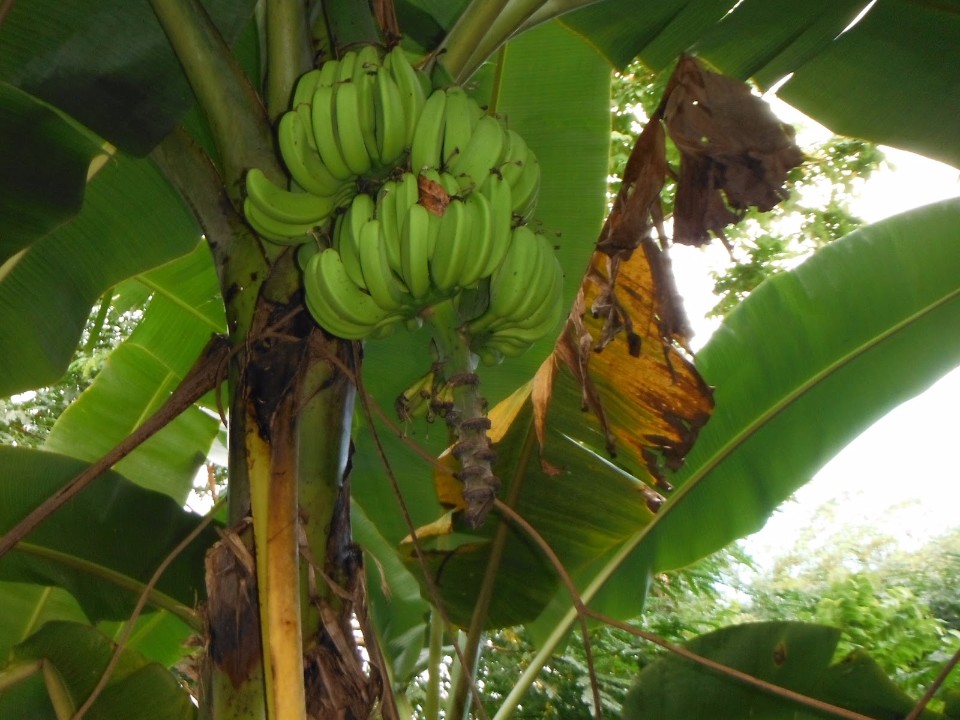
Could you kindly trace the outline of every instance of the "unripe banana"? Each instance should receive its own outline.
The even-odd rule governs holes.
[[[506,180],[495,173],[491,173],[488,177],[479,191],[486,196],[490,202],[491,224],[492,239],[491,244],[491,254],[481,272],[481,277],[487,277],[491,275],[503,260],[512,240],[512,200],[510,187]]]
[[[292,178],[308,192],[322,196],[335,196],[343,186],[343,182],[333,176],[321,160],[319,155],[313,146],[312,129],[305,127],[302,114],[297,111],[288,111],[281,117],[278,129],[278,142],[281,155]]]
[[[387,312],[405,314],[401,312],[408,307],[410,296],[406,287],[402,285],[390,267],[379,220],[374,219],[369,221],[360,229],[359,244],[360,260],[366,287],[374,301]]]
[[[526,226],[519,226],[513,230],[511,242],[503,261],[491,275],[489,308],[481,316],[471,321],[469,327],[471,334],[479,335],[501,319],[511,318],[515,309],[526,296],[530,289],[530,284],[537,276],[540,270],[537,263],[541,251],[535,233]]]
[[[470,251],[471,230],[468,213],[463,201],[454,199],[448,205],[441,219],[439,237],[431,259],[431,274],[435,286],[442,291],[450,290],[455,287],[460,277],[462,269]]]
[[[526,289],[522,296],[511,308],[509,313],[500,315],[513,326],[526,318],[540,305],[549,294],[555,283],[556,278],[553,269],[555,262],[554,249],[545,236],[536,232],[533,237],[536,247],[536,251],[531,261],[531,270],[525,283]]]
[[[469,250],[458,280],[457,285],[465,288],[474,287],[480,279],[494,248],[493,233],[493,225],[489,200],[481,192],[473,192],[468,195],[464,201],[469,219],[471,240],[469,246]]]
[[[535,208],[541,180],[540,164],[533,152],[529,153],[518,182],[512,188],[513,212],[525,220],[531,216]]]
[[[505,131],[498,119],[490,115],[484,115],[479,119],[465,148],[449,161],[449,171],[457,180],[461,190],[478,189],[492,172],[496,172],[501,163],[505,144]]]
[[[388,166],[395,164],[405,150],[407,131],[407,122],[400,90],[388,71],[382,68],[376,74],[374,99],[376,138],[380,158],[383,165]]]
[[[339,60],[339,65],[336,77],[335,84],[344,82],[351,79],[358,59],[358,54],[356,50],[349,50],[342,55]]]
[[[279,221],[272,217],[264,214],[249,197],[244,200],[244,214],[250,226],[263,238],[276,244],[291,246],[299,245],[312,240],[311,231],[315,225],[311,224],[294,225]]]
[[[358,97],[358,87],[351,79],[337,84],[334,89],[334,99],[336,126],[335,131],[341,154],[351,174],[359,176],[367,173],[371,167],[371,157],[367,150],[362,129],[362,120],[358,115],[360,104]]]
[[[330,59],[323,63],[320,68],[320,73],[316,87],[324,86],[331,87],[336,83],[340,70],[340,64],[338,60],[334,59]]]
[[[386,248],[388,260],[391,267],[395,272],[400,272],[400,240],[402,224],[400,219],[401,213],[398,208],[400,183],[391,180],[384,183],[379,192],[376,207],[376,217],[379,221]]]
[[[291,192],[274,184],[259,168],[252,168],[246,173],[245,184],[248,197],[263,214],[285,223],[294,224],[320,225],[328,219],[334,208],[334,202],[331,197],[315,195],[311,193],[299,193]]]
[[[509,127],[506,131],[506,144],[502,161],[499,169],[501,174],[513,188],[519,180],[528,157],[532,152],[523,137]]]
[[[312,69],[301,76],[297,81],[295,85],[291,107],[294,108],[301,104],[309,104],[312,100],[316,88],[320,81],[322,74],[320,69]]]
[[[336,133],[336,115],[334,101],[334,87],[321,85],[316,88],[311,107],[311,123],[318,152],[323,162],[333,175],[342,181],[352,180],[354,176],[344,159]]]
[[[378,324],[388,318],[388,313],[377,305],[370,296],[361,290],[349,277],[338,253],[332,248],[328,248],[311,258],[304,273],[304,290],[307,307],[319,324],[334,334],[347,339],[361,339],[371,332]]]
[[[410,160],[411,172],[419,173],[426,168],[439,168],[442,162],[442,153],[444,134],[444,125],[446,94],[443,90],[435,90],[426,100],[416,127],[411,145]]]
[[[384,61],[384,67],[387,68],[398,87],[403,105],[406,122],[406,131],[404,141],[405,148],[411,146],[415,130],[423,107],[426,100],[426,95],[417,72],[411,64],[406,54],[398,44],[387,55]]]
[[[421,300],[430,293],[431,285],[429,264],[431,256],[430,239],[430,220],[429,213],[422,205],[414,204],[408,210],[401,232],[401,275],[413,298]]]
[[[374,100],[375,88],[375,78],[379,68],[379,52],[374,45],[366,45],[359,51],[353,74],[352,81],[356,88],[357,113],[356,120],[360,128],[367,154],[375,166],[379,166],[381,163],[376,141]],[[342,121],[338,114],[338,123]]]
[[[465,149],[472,135],[475,124],[478,119],[476,102],[460,87],[454,86],[446,90],[446,101],[444,113],[444,132],[442,154],[443,167],[448,167],[457,155],[461,154]]]

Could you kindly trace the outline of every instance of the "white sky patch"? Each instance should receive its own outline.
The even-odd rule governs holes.
[[[831,500],[837,500],[836,518],[837,526],[870,524],[899,538],[905,547],[914,548],[933,537],[960,525],[956,507],[960,500],[960,467],[954,455],[960,428],[954,409],[960,405],[960,367],[915,398],[899,406],[856,438],[774,514],[764,529],[745,540],[746,549],[763,565],[790,549],[801,528],[808,525],[818,507]],[[862,184],[849,204],[852,213],[871,223],[929,203],[960,196],[960,169],[894,148],[882,147],[888,163]],[[722,272],[729,262],[727,251],[716,241],[702,249],[674,245],[670,252],[677,284],[695,334],[692,344],[695,350],[701,348],[721,322],[704,316],[715,304],[711,271]],[[773,96],[765,96],[779,117],[797,127],[797,141],[801,148],[828,139],[830,132]]]

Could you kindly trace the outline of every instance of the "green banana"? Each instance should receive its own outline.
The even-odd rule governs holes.
[[[411,64],[406,54],[398,44],[387,55],[384,61],[384,67],[388,69],[399,90],[406,121],[406,131],[404,141],[405,148],[412,144],[414,134],[426,97],[424,90],[417,72]]]
[[[352,79],[352,83],[356,86],[357,118],[367,153],[371,160],[373,165],[380,166],[381,162],[376,141],[375,125],[376,121],[374,105],[375,83],[375,78],[380,66],[379,51],[375,45],[366,45],[359,52]]]
[[[331,87],[337,82],[337,78],[340,70],[340,64],[338,60],[334,59],[330,59],[323,63],[320,68],[320,74],[317,82],[316,87],[324,86]]]
[[[485,331],[502,319],[511,318],[515,309],[526,296],[540,269],[537,264],[540,253],[539,243],[534,232],[526,226],[519,226],[513,230],[511,242],[502,262],[491,275],[489,308],[480,316],[469,323],[470,332],[475,335]]]
[[[463,201],[454,199],[447,206],[441,219],[439,237],[431,259],[431,274],[435,286],[443,292],[455,288],[470,250],[471,231],[469,215]]]
[[[276,244],[291,246],[300,245],[312,239],[310,233],[315,225],[311,224],[294,225],[279,221],[272,217],[264,214],[249,197],[244,200],[243,210],[248,223],[256,232],[261,237]]]
[[[401,275],[413,298],[421,300],[430,293],[431,285],[429,264],[431,255],[430,244],[430,222],[429,213],[422,205],[414,204],[409,208],[402,227],[400,248],[401,254]]]
[[[463,152],[471,138],[477,117],[475,108],[470,106],[476,104],[461,87],[456,86],[446,89],[446,101],[444,113],[444,125],[442,159],[444,167],[448,167],[457,155]]]
[[[480,191],[489,199],[492,226],[491,230],[492,236],[490,257],[481,272],[481,277],[489,277],[501,263],[510,245],[512,238],[512,201],[510,187],[506,180],[495,173],[491,173],[485,181]]]
[[[334,208],[334,200],[330,197],[304,193],[291,192],[274,184],[259,168],[252,168],[247,172],[245,180],[247,196],[258,209],[265,215],[273,218],[280,222],[299,225],[307,224],[319,225],[328,219]]]
[[[314,141],[312,135],[312,129],[304,126],[304,115],[297,111],[288,111],[281,117],[278,129],[278,142],[281,156],[292,178],[308,192],[322,196],[335,196],[344,185],[342,181],[333,176],[323,163],[316,151],[311,145]],[[306,116],[309,120],[309,111]]]
[[[377,305],[372,298],[357,286],[349,277],[338,253],[332,248],[327,248],[310,259],[304,274],[304,293],[308,308],[319,324],[334,334],[347,339],[361,339],[371,332],[377,325],[388,318],[388,313]]]
[[[344,235],[341,239],[341,255],[349,275],[357,285],[365,288],[365,282],[362,272],[359,256],[359,248],[360,230],[375,214],[375,205],[372,197],[364,193],[360,193],[353,200],[346,213],[348,217],[344,230]]]
[[[311,108],[311,123],[318,152],[323,162],[334,176],[342,181],[352,180],[354,176],[347,164],[342,154],[336,132],[336,114],[334,104],[334,87],[321,85],[315,91]]]
[[[400,198],[399,189],[400,185],[397,181],[389,180],[381,186],[376,205],[376,217],[379,221],[390,266],[397,273],[400,269],[400,238],[402,226],[399,219],[400,213],[397,206]]]
[[[351,79],[337,84],[334,89],[334,104],[336,125],[334,129],[341,155],[351,174],[359,176],[367,173],[371,167],[371,157],[365,145],[361,118],[357,117],[360,104],[358,97],[358,85]]]
[[[464,201],[469,218],[471,237],[468,254],[463,266],[457,285],[461,287],[474,287],[479,280],[483,277],[482,273],[486,266],[494,248],[493,225],[489,200],[481,192],[473,192],[468,195]]]
[[[351,79],[355,67],[357,63],[358,55],[357,51],[353,50],[349,50],[342,55],[339,60],[339,66],[334,84],[345,82]]]
[[[505,131],[498,119],[490,115],[483,115],[478,121],[466,146],[449,161],[449,172],[457,179],[460,189],[465,191],[471,189],[479,188],[489,174],[496,171],[501,163],[505,145]]]
[[[379,220],[369,220],[360,230],[359,247],[360,260],[366,287],[374,301],[383,309],[390,312],[404,314],[402,311],[409,307],[410,295],[407,289],[400,281],[390,267]]]
[[[513,130],[508,128],[506,132],[504,153],[502,162],[499,168],[500,173],[510,184],[512,188],[518,182],[528,158],[532,154],[527,143],[520,134]]]
[[[444,135],[444,126],[446,94],[443,90],[436,90],[426,99],[411,143],[410,162],[411,172],[419,173],[426,168],[440,168],[442,161],[442,150]]]
[[[383,165],[392,166],[403,153],[406,145],[407,122],[400,90],[388,71],[382,68],[376,74],[374,100],[376,140],[380,159]]]
[[[541,180],[541,175],[539,162],[533,153],[529,153],[524,165],[523,170],[517,183],[512,186],[513,212],[525,220],[531,216],[535,208]]]
[[[295,85],[291,107],[294,108],[301,104],[309,104],[312,100],[316,88],[320,81],[322,74],[320,69],[312,69],[301,76],[297,81]]]

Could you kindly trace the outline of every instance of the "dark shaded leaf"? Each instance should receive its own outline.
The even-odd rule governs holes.
[[[16,3],[0,28],[0,78],[56,106],[129,153],[145,156],[174,126],[194,103],[194,96],[149,3],[107,0],[93,4],[80,0],[34,0]],[[251,20],[255,1],[206,0],[203,4],[229,44],[236,40]]]
[[[0,156],[0,226],[3,230],[0,240],[0,264],[22,249],[76,214],[81,208],[90,160],[100,152],[100,142],[88,132],[65,119],[45,104],[6,83],[0,82],[0,138],[5,138]]]
[[[136,487],[114,473],[106,473],[23,540],[0,561],[0,579],[60,586],[70,591],[91,620],[127,618],[143,586],[163,559],[197,524],[200,519],[165,496]],[[87,466],[81,461],[46,452],[0,446],[0,533],[9,530],[26,514]],[[197,622],[191,608],[204,596],[203,555],[218,536],[209,528],[175,560],[156,586],[160,596],[157,602],[189,623]]]

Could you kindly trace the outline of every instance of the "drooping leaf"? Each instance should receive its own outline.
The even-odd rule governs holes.
[[[0,226],[3,230],[0,240],[0,264],[25,247],[80,211],[90,160],[100,152],[100,144],[91,133],[64,118],[44,103],[6,83],[0,82],[0,137],[5,138],[4,151],[0,157]]]
[[[33,0],[14,4],[0,28],[0,78],[56,106],[130,154],[145,156],[173,127],[195,102],[181,67],[148,3],[107,0],[93,4],[80,0]],[[254,1],[205,0],[204,7],[229,43],[235,42],[252,18]]]
[[[3,613],[0,617],[0,663],[9,659],[11,649],[31,635],[45,623],[54,620],[67,620],[86,623],[86,617],[75,599],[67,592],[61,588],[23,582],[0,582],[0,595],[3,599]]]
[[[159,408],[197,359],[212,334],[225,331],[222,303],[208,248],[202,243],[191,254],[126,282],[144,287],[153,296],[146,313],[130,337],[114,350],[92,385],[59,417],[44,444],[47,450],[90,461],[100,458]],[[218,431],[219,419],[193,406],[117,464],[116,471],[144,487],[168,494],[182,504],[186,500],[195,475]]]
[[[790,622],[768,622],[728,627],[696,638],[684,646],[692,652],[766,682],[824,702],[874,718],[889,720],[905,717],[914,703],[897,688],[866,653],[858,651],[836,662],[831,662],[840,637],[840,630],[823,626]],[[625,720],[656,717],[665,720],[708,717],[718,720],[734,720],[745,717],[792,720],[832,717],[832,715],[747,685],[674,654],[665,654],[642,670],[622,705]],[[930,720],[941,716],[927,710],[920,717]]]
[[[190,252],[200,240],[200,230],[187,207],[150,161],[120,155],[96,175],[88,187],[83,208],[76,218],[41,239],[3,266],[0,282],[0,396],[54,382],[62,375],[76,346],[93,302],[107,289],[124,279]]]
[[[196,717],[196,709],[186,691],[169,672],[159,665],[151,663],[134,651],[125,649],[109,682],[86,716],[100,719],[126,717],[143,718],[147,720],[188,720]],[[49,623],[17,647],[14,652],[14,661],[45,660],[53,666],[74,708],[78,708],[95,688],[114,651],[114,645],[95,629],[85,625],[61,621]],[[47,699],[40,692],[25,697],[15,692],[0,696],[0,711],[5,717],[56,718]]]
[[[139,488],[112,472],[102,476],[31,533],[0,561],[0,579],[60,586],[70,591],[90,620],[127,619],[145,583],[166,556],[200,521],[167,496]],[[5,533],[34,508],[87,466],[82,461],[46,452],[22,448],[0,447],[0,532]],[[216,533],[208,528],[173,562],[157,584],[157,594],[148,607],[162,606],[189,624],[197,623],[192,608],[204,595],[204,552],[216,539]]]

